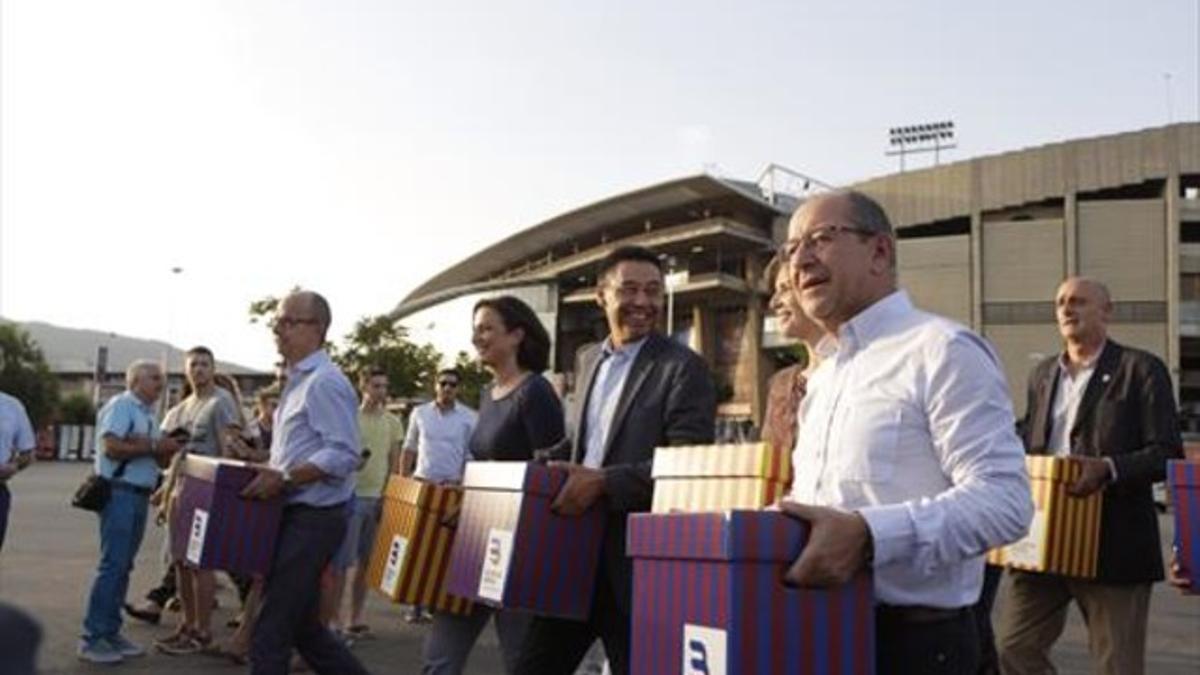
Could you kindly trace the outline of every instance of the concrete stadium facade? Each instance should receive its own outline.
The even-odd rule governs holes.
[[[900,281],[918,305],[969,325],[993,342],[1001,356],[1018,414],[1024,410],[1024,381],[1036,358],[1060,349],[1051,302],[1058,282],[1069,274],[1086,274],[1108,283],[1116,302],[1113,338],[1158,354],[1169,365],[1185,412],[1200,420],[1200,124],[1191,123],[1052,144],[880,177],[849,186],[874,196],[886,207],[897,229]],[[702,174],[651,186],[574,210],[507,238],[433,277],[403,300],[393,312],[401,318],[467,294],[518,292],[539,312],[555,340],[553,371],[563,374],[569,392],[575,352],[604,334],[603,316],[593,302],[596,265],[610,249],[626,244],[644,244],[687,275],[673,290],[672,335],[700,353],[714,370],[724,418],[759,422],[765,402],[765,383],[776,366],[789,360],[790,345],[778,336],[767,316],[762,270],[786,232],[787,218],[799,203],[825,186],[792,173],[790,190],[761,179],[757,184]]]

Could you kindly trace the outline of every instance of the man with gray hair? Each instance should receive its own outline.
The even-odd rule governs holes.
[[[141,544],[147,517],[149,496],[157,484],[160,470],[180,448],[175,440],[160,433],[153,408],[164,387],[163,373],[155,362],[140,360],[130,365],[126,374],[127,390],[107,402],[97,414],[94,469],[96,474],[108,480],[111,489],[108,501],[99,513],[100,561],[89,596],[78,655],[82,661],[111,664],[144,654],[144,649],[121,635],[121,609],[126,593],[134,559]]]
[[[361,452],[355,389],[322,348],[331,320],[330,306],[319,294],[300,290],[283,299],[272,324],[278,350],[288,367],[287,378],[276,415],[269,464],[243,491],[245,498],[270,499],[283,495],[285,505],[271,568],[265,582],[261,611],[254,630],[251,652],[252,673],[259,675],[286,674],[293,647],[316,673],[355,675],[368,672],[319,618],[319,579],[344,538]]]
[[[1087,579],[1012,570],[997,638],[1001,672],[1017,674],[1054,672],[1048,653],[1062,631],[1070,603],[1078,604],[1087,625],[1090,647],[1098,673],[1132,675],[1144,672],[1148,614],[1152,584],[1164,579],[1157,515],[1151,485],[1165,476],[1166,460],[1182,456],[1182,444],[1172,384],[1166,364],[1151,353],[1115,342],[1107,334],[1114,307],[1108,289],[1096,279],[1072,276],[1061,283],[1055,296],[1055,312],[1064,352],[1044,359],[1030,375],[1024,433],[1029,454],[1060,456],[1080,466],[1080,475],[1067,490],[1077,497],[1102,494],[1096,578]]]
[[[887,672],[974,673],[981,657],[972,608],[980,594],[986,550],[1019,539],[1027,531],[1033,511],[1021,444],[1014,431],[1014,417],[999,359],[986,341],[962,326],[915,308],[897,283],[895,234],[884,210],[868,196],[850,191],[821,195],[805,202],[793,215],[785,248],[794,290],[805,313],[826,331],[815,351],[821,356],[800,406],[793,489],[781,509],[811,525],[807,544],[785,577],[798,586],[821,587],[843,584],[861,572],[872,571],[875,594],[876,663]]]

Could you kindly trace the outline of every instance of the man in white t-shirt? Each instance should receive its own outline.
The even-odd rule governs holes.
[[[416,407],[411,414],[402,456],[403,474],[436,483],[457,483],[461,481],[468,455],[468,443],[476,422],[476,411],[456,401],[460,375],[456,369],[448,368],[437,373],[435,400]]]

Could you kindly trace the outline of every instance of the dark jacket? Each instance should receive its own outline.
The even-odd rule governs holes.
[[[1171,381],[1163,361],[1148,352],[1120,345],[1110,339],[1102,352],[1080,402],[1070,437],[1073,453],[1096,457],[1111,457],[1117,473],[1116,481],[1104,487],[1097,580],[1111,583],[1150,582],[1164,579],[1157,515],[1152,495],[1152,482],[1164,480],[1166,459],[1182,456],[1182,443]],[[1030,377],[1024,440],[1030,454],[1047,454],[1052,420],[1052,408],[1060,374],[1058,355],[1040,362]]]
[[[651,507],[653,488],[650,476],[654,448],[662,446],[712,443],[715,425],[715,390],[707,366],[693,351],[657,334],[650,334],[630,368],[610,429],[603,466],[606,477],[606,504],[608,515],[601,555],[600,573],[605,575],[620,608],[628,614],[632,597],[632,565],[625,555],[626,517],[631,512],[648,511]],[[601,351],[601,345],[592,345],[579,354],[576,370],[578,384],[570,414],[569,428],[575,430],[560,449],[572,462],[581,463],[586,455],[586,411]]]

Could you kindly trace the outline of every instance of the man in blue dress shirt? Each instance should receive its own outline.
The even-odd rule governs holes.
[[[121,608],[125,598],[131,570],[145,530],[149,497],[157,484],[160,470],[180,448],[174,439],[160,434],[154,407],[164,385],[163,375],[158,365],[150,361],[135,361],[126,372],[127,390],[107,402],[97,414],[94,473],[109,479],[112,496],[99,514],[101,558],[89,597],[78,654],[79,659],[96,663],[120,663],[123,659],[144,655],[144,650],[121,635]]]
[[[31,463],[36,441],[30,420],[22,403],[13,396],[0,391],[0,548],[3,548],[11,501],[11,497],[7,485],[7,481]]]
[[[260,615],[255,626],[251,653],[252,673],[262,675],[287,673],[293,647],[317,673],[355,674],[368,672],[319,619],[319,578],[345,535],[349,503],[353,496],[361,449],[357,420],[357,396],[353,387],[322,348],[331,320],[330,306],[321,295],[301,290],[282,300],[272,326],[278,349],[288,367],[287,382],[276,410],[269,465],[245,489],[242,496],[267,500],[284,494],[286,501],[272,566],[266,582]]]

